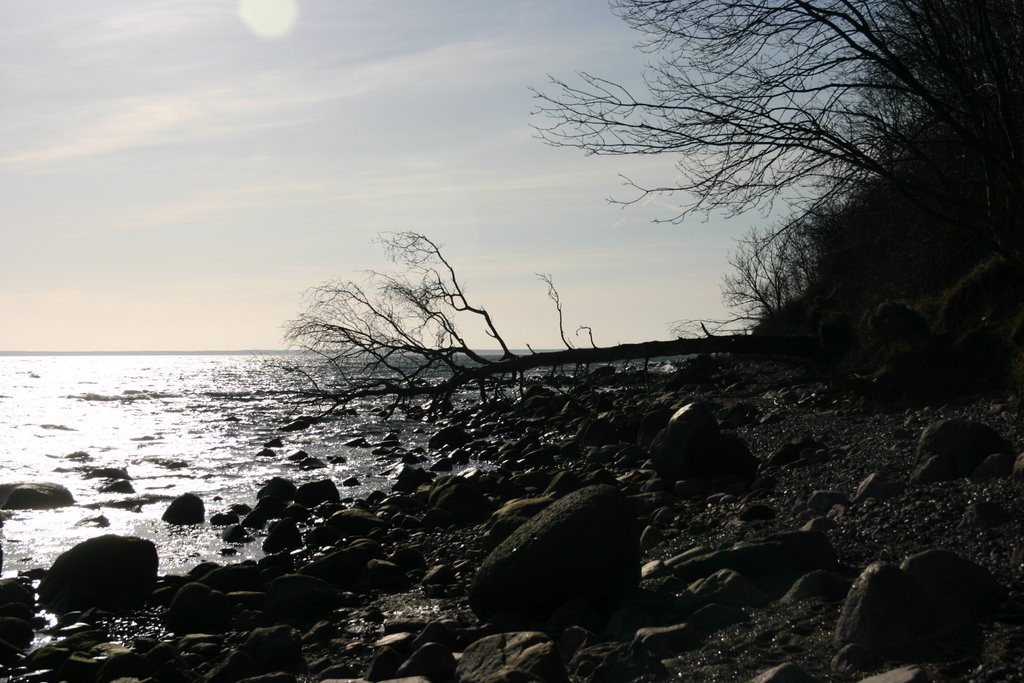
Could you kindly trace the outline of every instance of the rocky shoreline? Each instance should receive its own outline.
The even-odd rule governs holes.
[[[406,451],[397,440],[372,445],[404,463],[392,490],[345,503],[338,482],[269,480],[249,509],[218,510],[208,517],[197,500],[175,501],[166,521],[221,525],[226,543],[257,539],[269,554],[258,562],[198,565],[186,575],[157,576],[157,553],[147,541],[106,535],[74,547],[49,568],[0,582],[0,675],[14,681],[264,681],[386,680],[483,682],[574,681],[1024,681],[1024,518],[1024,459],[1018,418],[1003,395],[973,396],[942,404],[906,405],[836,388],[811,369],[778,361],[701,357],[665,377],[607,369],[581,385],[532,382],[517,403],[479,405],[451,415],[422,452]],[[494,468],[446,474],[472,457]],[[31,649],[40,628],[51,640]],[[59,615],[54,625],[41,620],[42,610]]]

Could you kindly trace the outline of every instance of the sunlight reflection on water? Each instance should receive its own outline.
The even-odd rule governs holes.
[[[376,424],[364,418],[347,417],[290,435],[276,431],[294,412],[288,393],[290,379],[268,359],[255,355],[109,356],[0,356],[0,427],[4,436],[4,470],[0,482],[46,481],[64,484],[75,496],[76,506],[50,511],[7,511],[1,529],[4,575],[23,569],[48,566],[56,555],[84,538],[105,533],[135,534],[157,542],[163,572],[185,571],[201,560],[223,561],[220,528],[208,524],[177,530],[159,521],[169,499],[186,492],[198,493],[206,502],[207,516],[237,503],[255,504],[255,492],[270,476],[284,476],[298,483],[328,477],[337,481],[356,474],[363,485],[342,490],[343,495],[361,496],[386,482],[382,474],[390,465],[362,450],[341,445],[350,436],[401,431],[404,444],[411,447],[422,441],[412,424],[399,420]],[[126,468],[135,493],[104,493],[99,490],[109,480],[86,477],[92,470],[103,467]],[[348,461],[304,473],[285,457],[299,448],[324,461],[342,455]],[[275,458],[254,458],[265,442],[278,436],[286,443]],[[258,542],[237,547],[232,561],[261,555]],[[142,503],[139,512],[117,507],[137,499]],[[98,527],[94,520],[102,514],[110,526]]]

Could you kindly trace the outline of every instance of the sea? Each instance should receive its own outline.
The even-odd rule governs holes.
[[[407,450],[424,444],[430,435],[429,426],[397,416],[384,417],[374,404],[362,404],[354,414],[339,415],[298,432],[282,433],[279,428],[300,415],[315,414],[301,399],[311,388],[308,379],[286,369],[303,364],[312,375],[327,383],[329,370],[313,358],[290,353],[248,352],[240,353],[202,353],[0,355],[0,484],[25,481],[60,483],[72,492],[76,504],[53,510],[0,511],[3,577],[50,565],[61,552],[90,537],[110,533],[148,538],[157,545],[161,573],[183,573],[202,561],[233,562],[262,557],[259,541],[231,546],[221,541],[221,528],[208,523],[178,528],[160,520],[170,500],[189,491],[202,497],[208,516],[238,503],[255,505],[257,491],[269,479],[278,475],[297,483],[326,478],[336,481],[344,497],[359,498],[376,489],[386,489],[396,468],[395,458],[373,454],[373,448],[345,445],[360,436],[372,444],[393,433]],[[103,492],[111,480],[92,476],[104,467],[125,469],[133,492]],[[324,463],[325,468],[304,470],[287,457],[301,449]],[[259,453],[276,437],[284,443],[271,455]],[[353,477],[360,482],[343,488],[340,482]]]

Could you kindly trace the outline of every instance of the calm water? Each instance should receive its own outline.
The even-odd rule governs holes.
[[[168,499],[186,492],[198,493],[206,503],[207,515],[237,503],[255,504],[255,492],[270,476],[284,476],[298,483],[330,476],[336,483],[355,474],[362,485],[341,490],[343,495],[360,496],[385,485],[395,459],[372,456],[367,449],[345,447],[343,443],[361,434],[372,441],[394,430],[408,448],[425,441],[423,426],[398,419],[386,421],[363,414],[339,419],[288,435],[276,429],[299,413],[293,401],[295,380],[279,369],[283,356],[239,355],[194,355],[0,356],[0,456],[4,457],[0,482],[41,481],[61,483],[72,491],[77,505],[55,511],[5,511],[1,531],[4,576],[26,568],[47,567],[60,552],[85,538],[105,533],[132,534],[152,539],[158,546],[162,572],[181,572],[204,560],[224,561],[220,529],[207,524],[183,530],[172,528],[160,521]],[[126,468],[136,493],[100,493],[104,480],[85,476],[99,467]],[[342,455],[348,462],[328,465],[328,469],[301,471],[285,457],[300,448],[323,461]],[[254,457],[275,436],[285,441],[276,458]],[[232,561],[260,556],[259,541],[240,547]],[[115,506],[131,499],[143,502],[140,513]],[[110,526],[98,526],[101,515]]]

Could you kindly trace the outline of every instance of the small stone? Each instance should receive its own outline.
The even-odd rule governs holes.
[[[168,524],[181,525],[201,524],[205,517],[205,505],[200,497],[192,493],[186,493],[174,499],[162,515],[162,520]]]
[[[864,479],[858,486],[852,499],[852,503],[858,503],[868,499],[874,499],[883,500],[895,497],[901,493],[906,486],[903,482],[888,480],[878,473],[873,473]]]
[[[868,648],[856,643],[850,643],[840,649],[831,661],[831,669],[836,672],[843,673],[848,673],[856,671],[863,671],[874,667],[879,660]]]
[[[652,653],[661,658],[669,658],[679,653],[699,647],[702,635],[696,627],[687,623],[676,624],[676,625],[660,627],[644,627],[637,630],[635,640]]]
[[[716,603],[729,607],[745,607],[765,604],[769,598],[741,574],[731,569],[722,569],[707,577],[694,582],[687,588],[691,593],[710,602]]]

